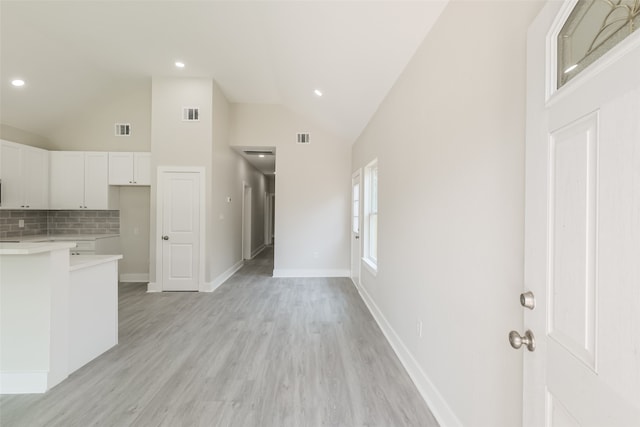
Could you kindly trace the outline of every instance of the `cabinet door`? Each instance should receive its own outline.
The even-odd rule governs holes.
[[[109,152],[109,185],[132,185],[134,180],[133,172],[134,168],[134,156],[132,152]]]
[[[151,181],[151,153],[145,152],[134,153],[134,181],[136,185],[150,185]]]
[[[15,144],[7,143],[3,141],[0,145],[0,178],[2,181],[1,207],[8,209],[21,209],[24,205],[22,191],[22,151],[19,145]]]
[[[84,208],[84,169],[85,165],[84,158],[84,152],[51,151],[50,154],[50,209],[79,209]]]
[[[109,195],[108,178],[109,174],[108,165],[108,152],[84,152],[85,157],[84,160],[85,164],[84,171],[85,171],[84,182],[84,207],[88,209],[109,209]]]
[[[22,168],[23,198],[25,207],[33,209],[48,209],[48,194],[49,162],[48,151],[40,149],[25,147],[22,153]]]

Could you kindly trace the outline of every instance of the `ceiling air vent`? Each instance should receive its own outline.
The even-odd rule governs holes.
[[[185,121],[199,121],[199,108],[197,107],[183,107],[182,120]]]
[[[131,125],[127,123],[115,123],[115,136],[130,136],[131,134]]]
[[[300,144],[309,144],[310,142],[310,134],[307,132],[299,132],[301,133],[297,133],[297,143]]]

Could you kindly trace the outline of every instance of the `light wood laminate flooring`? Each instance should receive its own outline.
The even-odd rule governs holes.
[[[98,358],[81,368],[59,385],[42,395],[6,395],[0,397],[0,426],[235,426],[250,427],[293,426],[438,426],[435,420],[361,299],[349,278],[292,279],[272,278],[273,250],[269,247],[213,293],[146,293],[146,284],[119,284],[119,344]]]

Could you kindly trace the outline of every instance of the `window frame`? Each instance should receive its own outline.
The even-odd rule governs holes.
[[[378,267],[379,231],[379,172],[378,159],[376,158],[364,167],[364,189],[363,206],[364,208],[362,225],[363,237],[363,255],[362,260],[367,268],[373,275],[377,275]]]

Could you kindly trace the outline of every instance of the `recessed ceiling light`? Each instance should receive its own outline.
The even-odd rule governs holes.
[[[314,92],[317,96],[321,97],[323,95],[321,91],[319,89],[315,89]]]
[[[263,158],[266,156],[264,154],[260,154],[259,157],[259,158]]]
[[[15,79],[11,81],[11,84],[16,87],[21,87],[25,85],[25,81],[21,79]]]
[[[178,68],[184,68],[185,66],[186,65],[182,62],[179,61],[175,62],[175,66]]]

